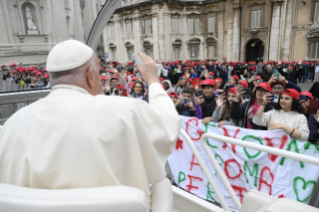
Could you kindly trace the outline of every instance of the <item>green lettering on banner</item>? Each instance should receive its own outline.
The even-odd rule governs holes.
[[[181,170],[179,173],[178,179],[178,183],[180,186],[180,183],[186,180],[186,177],[185,172],[184,174]]]
[[[207,182],[207,193],[206,200],[210,200],[210,199],[215,202],[218,202],[213,198],[212,194],[214,194],[214,191],[212,190],[210,190],[210,184],[211,183]]]
[[[307,181],[303,178],[299,176],[298,175],[295,179],[294,177],[293,184],[293,189],[297,199],[297,201],[305,203],[310,199],[312,195],[316,185],[316,181],[312,181],[312,180]],[[311,194],[305,198],[301,200],[299,194],[298,188],[297,185],[299,180],[303,182],[303,184],[302,189],[305,190],[309,185],[313,185],[313,188]]]
[[[250,176],[254,176],[255,177],[254,182],[254,186],[257,187],[258,176],[259,164],[257,164],[255,163],[252,171],[250,170],[249,165],[247,161],[245,161],[244,164],[244,174],[246,178],[246,183],[248,183],[248,179],[246,173],[247,168],[248,170],[248,171],[250,175]]]
[[[306,150],[310,149],[310,145],[311,146],[315,148],[315,153],[318,153],[319,155],[319,145],[315,144],[312,143],[308,141],[308,143],[307,141],[304,145],[304,149]]]
[[[261,153],[261,151],[259,151],[255,154],[254,155],[250,155],[245,146],[244,148],[243,148],[246,155],[248,159],[252,159],[258,157]],[[252,139],[256,140],[262,145],[263,145],[262,140],[259,138],[255,136],[251,135],[247,135],[243,137],[242,140]]]
[[[297,141],[294,139],[292,139],[289,143],[287,149],[285,150],[290,151],[291,151],[292,147],[293,147],[295,152],[298,153],[299,153],[298,147],[297,145]],[[283,166],[286,158],[285,157],[281,158],[279,165],[280,164],[282,166]],[[304,168],[305,164],[303,162],[299,161],[301,169],[302,168]]]
[[[224,161],[221,156],[216,153],[215,156],[215,158],[217,161],[218,162],[217,158],[219,158],[221,162],[221,163],[218,164],[221,166],[224,164]],[[215,170],[215,175],[217,175],[217,173]]]
[[[208,131],[208,126],[210,126],[214,128],[217,128],[217,125],[208,123],[209,124],[205,124],[205,133],[209,132]],[[218,147],[211,144],[210,143],[208,140],[209,139],[206,139],[207,145],[212,148],[217,149],[218,149]]]

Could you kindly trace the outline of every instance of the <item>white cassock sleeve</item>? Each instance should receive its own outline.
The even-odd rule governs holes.
[[[140,139],[140,141],[150,142],[157,153],[157,156],[152,155],[151,157],[147,156],[147,152],[142,152],[144,161],[147,173],[148,179],[158,179],[157,181],[161,181],[166,175],[165,171],[159,179],[159,175],[159,170],[152,169],[149,165],[154,163],[157,164],[158,162],[164,171],[165,164],[168,157],[172,152],[179,134],[181,128],[181,124],[179,116],[173,103],[164,90],[161,85],[157,83],[152,83],[149,88],[149,105],[143,101],[136,101],[140,105],[137,111],[138,111],[139,123],[137,124],[138,130],[137,134],[140,136],[147,136],[149,139]],[[155,183],[153,180],[152,181],[148,183]],[[158,161],[151,161],[156,160]]]

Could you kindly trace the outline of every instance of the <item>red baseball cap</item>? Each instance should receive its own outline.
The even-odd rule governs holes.
[[[43,75],[42,74],[39,70],[36,75],[37,76]]]
[[[300,96],[299,92],[294,89],[286,89],[281,93],[287,95],[297,100],[299,100]]]
[[[119,85],[118,84],[117,89],[125,89],[123,85]]]
[[[252,66],[249,68],[253,71],[256,69],[254,68],[256,67]]]
[[[228,95],[229,93],[236,94],[237,90],[237,88],[236,87],[232,87],[227,91]]]
[[[288,70],[289,68],[293,69],[293,66],[288,66]]]
[[[101,76],[101,80],[106,80],[106,76]]]
[[[113,76],[111,79],[111,81],[114,79],[119,80],[119,77],[117,76]]]
[[[209,85],[215,87],[217,84],[215,80],[211,79],[206,79],[202,81],[201,81],[200,85],[202,86]]]
[[[229,78],[234,78],[237,82],[239,79],[239,77],[237,75],[233,75]]]
[[[302,95],[303,95],[308,97],[312,99],[313,99],[313,97],[312,93],[311,93],[307,91],[304,91],[299,94]]]
[[[165,80],[163,78],[159,78],[160,82],[163,82]]]
[[[49,74],[44,74],[44,78],[49,78]]]
[[[257,76],[256,78],[257,80],[261,80],[263,79],[259,76]]]
[[[43,72],[47,72],[47,69],[45,68],[44,67]]]
[[[217,80],[221,82],[222,84],[223,82],[224,81],[220,78],[218,78],[214,80],[217,81]]]
[[[178,98],[178,94],[175,92],[169,92],[169,94],[167,95],[172,96],[176,96],[174,97]]]
[[[210,72],[208,73],[214,77],[215,76],[213,72]]]
[[[126,63],[129,65],[132,65],[132,63],[130,62]]]
[[[100,69],[104,71],[104,70],[107,68],[103,67]]]
[[[15,65],[17,64],[14,63],[10,64],[10,67],[17,66]]]
[[[241,84],[243,87],[248,88],[248,82],[244,81],[241,81],[237,84]]]
[[[137,77],[132,77],[131,80],[133,81],[137,81]]]
[[[13,73],[17,73],[17,70],[14,70]]]
[[[269,92],[271,92],[272,91],[270,85],[266,82],[262,82],[258,84],[256,88],[262,88],[268,91]]]
[[[272,87],[277,84],[283,85],[284,89],[285,87],[285,83],[284,82],[276,81],[274,82],[273,82],[269,85]]]

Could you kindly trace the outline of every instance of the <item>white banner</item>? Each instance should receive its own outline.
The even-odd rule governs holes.
[[[228,144],[208,138],[207,142],[221,167],[224,171],[238,198],[242,202],[243,198],[250,189],[254,189],[278,198],[283,197],[307,203],[310,199],[317,182],[319,174],[319,168],[318,166],[281,157],[235,145]],[[282,130],[265,131],[257,130],[251,130],[229,126],[218,128],[212,123],[205,125],[195,118],[183,117],[181,115],[182,128],[186,131],[193,141],[217,185],[220,189],[230,208],[237,209],[216,173],[200,143],[201,135],[206,132],[223,135],[251,142],[287,150],[315,157],[319,157],[319,146],[307,142],[303,142],[292,139]],[[173,174],[175,183],[184,189],[204,199],[216,202],[219,202],[184,138],[180,135],[173,152],[168,160]]]

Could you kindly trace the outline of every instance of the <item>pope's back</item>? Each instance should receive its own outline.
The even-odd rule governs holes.
[[[149,104],[141,100],[131,99],[123,97],[107,97],[99,93],[96,86],[102,87],[95,78],[99,76],[99,70],[87,68],[85,74],[87,84],[66,83],[67,76],[58,83],[54,83],[51,93],[46,97],[16,112],[5,124],[0,134],[0,182],[35,188],[57,189],[125,185],[140,188],[148,195],[148,184],[161,181],[165,177],[164,164],[172,150],[180,129],[180,121],[174,106],[172,102],[161,86],[154,78],[152,74],[156,76],[157,68],[146,55],[141,54],[145,66],[154,72],[150,74],[138,67],[145,80],[149,85]],[[57,76],[61,80],[59,66],[50,65],[50,54],[47,69],[52,72],[52,77]],[[76,68],[80,65],[75,63]],[[89,58],[97,56],[94,54]]]

